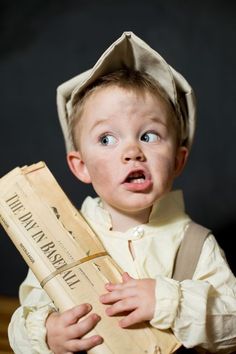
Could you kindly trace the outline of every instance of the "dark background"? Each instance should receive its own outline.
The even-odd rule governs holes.
[[[236,1],[173,1],[169,0],[121,1],[95,0],[85,1],[34,0],[8,1],[0,1],[0,177],[15,167],[44,160],[47,164],[67,194],[78,208],[86,195],[93,193],[89,187],[78,183],[69,171],[66,165],[64,143],[57,117],[55,99],[56,87],[61,83],[91,67],[106,48],[126,30],[131,30],[146,41],[163,56],[170,64],[184,75],[194,88],[198,101],[198,123],[195,141],[186,169],[175,185],[184,190],[188,212],[194,220],[212,229],[218,241],[225,251],[229,264],[236,275],[236,264],[234,247],[236,228],[235,214],[236,208],[235,192],[236,184],[236,129],[235,106],[236,20]],[[0,229],[0,267],[1,271],[0,294],[17,295],[19,285],[26,275],[27,268],[17,251],[2,229]]]

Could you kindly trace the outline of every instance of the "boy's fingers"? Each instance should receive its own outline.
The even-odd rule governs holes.
[[[76,340],[72,340],[67,343],[67,348],[69,351],[74,353],[80,351],[88,350],[92,348],[97,345],[101,344],[103,341],[103,339],[99,336],[95,335],[88,338],[80,339]]]
[[[106,289],[110,291],[115,290],[121,289],[125,287],[134,286],[136,284],[136,280],[134,278],[130,277],[128,273],[126,272],[127,273],[123,273],[122,278],[123,283],[107,283],[105,286]]]
[[[106,290],[111,291],[117,290],[122,288],[123,286],[123,284],[117,284],[107,283],[105,286]]]
[[[131,311],[137,308],[136,300],[133,296],[132,298],[128,298],[117,302],[115,303],[111,306],[106,309],[106,311],[107,315],[111,316],[119,314],[124,312]]]
[[[76,306],[71,309],[64,312],[62,316],[65,326],[67,326],[71,325],[75,323],[82,317],[89,313],[91,311],[92,307],[90,304],[81,304],[83,305]]]
[[[96,325],[101,319],[99,315],[92,313],[94,314],[91,314],[87,317],[79,321],[75,324],[68,328],[69,337],[72,338],[80,338],[82,337],[94,328]]]
[[[123,284],[124,283],[126,283],[133,280],[135,279],[133,278],[126,272],[125,271],[122,275]]]
[[[124,288],[120,290],[115,290],[107,293],[100,296],[100,301],[105,304],[112,303],[116,302],[123,299],[135,296],[136,294],[136,289],[133,287],[127,287],[129,288]]]
[[[133,311],[125,317],[123,318],[119,321],[119,325],[123,328],[126,328],[138,323],[144,321],[144,320],[138,310],[134,310],[136,311]]]

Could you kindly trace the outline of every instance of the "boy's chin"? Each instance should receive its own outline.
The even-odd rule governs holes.
[[[114,209],[121,212],[121,213],[128,214],[133,214],[142,213],[142,211],[146,213],[147,210],[151,209],[155,201],[151,201],[137,200],[136,201],[127,199],[125,202],[121,203],[111,203],[107,202],[103,203],[105,208],[109,210]]]

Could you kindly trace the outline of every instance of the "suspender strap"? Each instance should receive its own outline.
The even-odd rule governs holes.
[[[182,281],[186,279],[192,279],[194,273],[201,253],[202,247],[204,243],[206,238],[211,232],[210,230],[202,226],[191,221],[187,227],[183,239],[176,256],[172,278],[179,281]]]

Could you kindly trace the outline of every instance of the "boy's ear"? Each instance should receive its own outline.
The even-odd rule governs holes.
[[[80,180],[85,183],[91,183],[91,179],[89,173],[85,164],[83,160],[80,152],[76,151],[72,151],[67,154],[67,162],[72,173]]]
[[[183,170],[186,164],[188,158],[189,152],[187,148],[188,147],[183,146],[179,146],[176,153],[175,166],[175,177],[179,176]]]

